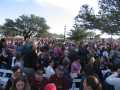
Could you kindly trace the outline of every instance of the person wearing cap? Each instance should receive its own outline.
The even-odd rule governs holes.
[[[49,83],[45,86],[44,90],[57,90],[56,87],[57,86],[53,83]]]
[[[69,90],[69,82],[65,76],[64,78],[64,67],[61,65],[59,65],[57,66],[55,71],[56,71],[54,75],[50,77],[50,80],[49,78],[48,83],[54,83],[56,86],[57,90]]]

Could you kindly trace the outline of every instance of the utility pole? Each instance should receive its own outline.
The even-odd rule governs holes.
[[[66,39],[66,24],[64,27],[64,42]]]

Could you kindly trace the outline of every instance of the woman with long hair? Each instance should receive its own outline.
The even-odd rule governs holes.
[[[12,68],[13,73],[11,77],[7,82],[6,87],[5,85],[5,90],[10,90],[10,88],[15,80],[23,75],[23,73],[21,69],[22,68],[20,68],[16,66]]]
[[[11,90],[31,90],[30,86],[26,78],[24,77],[20,77],[16,79],[10,89]]]
[[[84,88],[83,90],[102,90],[102,86],[97,77],[92,75],[93,76],[90,76],[86,79],[85,80],[83,84]]]

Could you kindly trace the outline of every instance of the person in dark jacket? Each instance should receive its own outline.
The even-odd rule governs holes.
[[[33,76],[34,72],[34,70],[37,58],[37,55],[34,49],[33,48],[33,42],[29,40],[31,39],[28,37],[26,37],[25,40],[25,44],[23,45],[22,52],[24,64],[24,70],[25,74],[29,77]]]

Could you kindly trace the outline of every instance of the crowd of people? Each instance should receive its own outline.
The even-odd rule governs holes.
[[[13,73],[11,77],[8,81],[6,85],[5,90],[75,90],[75,88],[78,88],[78,90],[120,90],[120,83],[119,85],[120,79],[120,45],[116,43],[107,42],[103,40],[104,41],[88,42],[89,43],[82,42],[78,44],[69,41],[64,42],[55,40],[40,40],[35,43],[29,37],[25,37],[25,39],[23,42],[19,42],[6,44],[6,40],[5,39],[1,39],[0,44],[0,68],[5,68],[9,69],[13,71]]]

